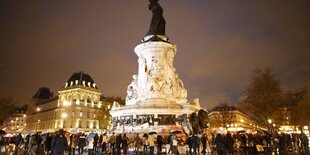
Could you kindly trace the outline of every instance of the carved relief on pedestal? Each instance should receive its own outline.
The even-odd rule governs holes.
[[[176,53],[176,49],[174,45],[169,47],[164,47],[152,49],[145,48],[145,49],[137,53],[139,58],[138,60],[139,66],[139,71],[138,75],[134,75],[134,79],[127,89],[127,95],[126,100],[132,100],[155,97],[175,99],[178,103],[178,101],[183,102],[187,97],[187,92],[182,81],[179,78],[175,68],[173,66],[173,59]]]
[[[138,95],[137,89],[138,87],[138,83],[137,78],[138,78],[136,74],[134,75],[133,76],[133,80],[129,86],[128,86],[127,90],[127,94],[126,101],[128,100],[137,99]]]

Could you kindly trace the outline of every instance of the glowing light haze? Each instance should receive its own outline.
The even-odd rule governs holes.
[[[105,96],[120,96],[125,97],[127,87],[132,79],[132,75],[137,73],[137,58],[133,50],[148,30],[151,14],[147,8],[148,0],[125,1],[121,0],[106,1],[102,0],[86,1],[79,0],[27,1],[10,1],[0,1],[0,96],[11,96],[21,104],[27,103],[40,86],[50,87],[55,93],[60,89],[74,72],[82,70],[90,74]],[[252,1],[241,0],[227,1],[195,0],[160,0],[160,4],[164,9],[164,16],[166,20],[166,33],[172,43],[177,44],[178,50],[174,63],[177,70],[188,91],[189,101],[198,96],[203,107],[211,107],[221,102],[236,103],[242,92],[249,82],[253,70],[257,67],[271,67],[285,90],[310,86],[310,1],[306,0],[293,1],[289,0],[279,1],[270,1],[266,0]]]

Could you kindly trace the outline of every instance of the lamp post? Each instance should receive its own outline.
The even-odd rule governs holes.
[[[272,124],[273,128],[272,126],[272,131],[274,131],[274,129],[276,133],[277,130],[275,130],[276,128],[275,129],[276,125],[275,123]]]
[[[270,132],[272,133],[272,128],[271,130],[272,125],[271,127],[272,119],[268,119],[269,127]]]

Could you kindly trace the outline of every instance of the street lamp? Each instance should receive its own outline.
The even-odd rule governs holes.
[[[268,123],[271,124],[272,122],[272,120],[270,119],[268,119]]]
[[[272,133],[272,128],[271,130],[272,126],[271,127],[272,120],[270,119],[268,119],[269,127],[270,132]]]

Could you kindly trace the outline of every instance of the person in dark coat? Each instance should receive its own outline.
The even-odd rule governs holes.
[[[147,154],[148,152],[148,134],[145,133],[143,136],[143,154]]]
[[[168,153],[172,152],[173,147],[173,143],[172,138],[173,137],[172,133],[170,133],[166,140],[167,142],[166,146],[167,145],[169,144],[170,146],[168,152]]]
[[[189,153],[192,154],[192,150],[193,146],[192,136],[191,135],[187,138],[186,142],[189,148]]]
[[[95,153],[98,152],[98,148],[97,150],[98,146],[99,137],[97,133],[95,133],[93,145],[93,149]]]
[[[234,144],[234,140],[230,132],[229,131],[226,135],[225,141],[226,143],[225,147],[226,146],[227,153],[229,154],[233,154],[233,150],[235,150],[233,148]]]
[[[15,145],[16,143],[16,146],[18,146],[24,142],[23,138],[22,137],[21,133],[19,133],[16,137],[15,143],[16,141]]]
[[[120,155],[121,153],[121,149],[122,139],[121,134],[118,134],[116,137],[116,143],[117,155]]]
[[[217,134],[216,138],[215,139],[216,146],[217,152],[218,155],[225,155],[225,144],[224,146],[225,142],[224,138],[221,134]]]
[[[245,134],[241,134],[241,141],[242,145],[241,145],[244,150],[246,150],[247,138]]]
[[[110,143],[110,147],[112,150],[111,151],[113,155],[115,154],[115,149],[116,137],[114,131],[113,133],[110,137],[108,141]]]
[[[197,151],[199,155],[199,150],[200,140],[198,136],[196,135],[198,134],[194,134],[192,137],[192,141],[193,153],[196,154],[197,154]]]
[[[52,137],[49,132],[46,136],[44,143],[45,147],[45,150],[47,153],[49,155],[50,150],[51,152],[51,147]]]
[[[286,138],[284,137],[286,137],[284,133],[282,133],[278,136],[279,142],[279,153],[282,155],[282,154],[286,154]]]
[[[203,134],[201,138],[202,148],[203,146],[202,153],[206,153],[207,141],[207,135],[205,134]]]
[[[51,144],[52,148],[52,154],[55,155],[63,155],[65,151],[68,147],[68,143],[66,137],[64,136],[64,132],[61,128],[58,132],[58,134],[56,134],[52,140]]]
[[[301,140],[303,151],[303,153],[308,154],[309,152],[309,140],[307,136],[303,131],[301,134]]]
[[[25,152],[28,152],[28,147],[31,135],[30,137],[30,134],[27,134],[27,135],[24,142],[25,142],[24,146],[25,144]],[[1,147],[1,143],[0,145]]]
[[[98,150],[100,151],[100,149],[99,148],[101,148],[102,147],[103,149],[102,145],[103,137],[102,133],[99,137],[98,143]],[[99,154],[100,153],[102,152],[99,152]]]
[[[125,154],[126,155],[128,150],[128,143],[129,139],[124,132],[122,139],[122,144],[123,154]]]
[[[84,148],[86,145],[86,138],[85,134],[83,134],[79,137],[78,141],[77,145],[78,143],[79,153],[79,154],[83,154],[84,150]]]
[[[157,138],[157,154],[160,155],[162,151],[163,139],[164,138],[160,135],[158,135]]]
[[[74,135],[72,133],[69,138],[70,141],[69,146],[69,153],[70,155],[72,150],[71,147],[72,149],[72,144]]]
[[[16,136],[15,143],[16,147],[15,148],[15,153],[18,154],[19,149],[18,148],[20,147],[18,146],[24,143],[24,141],[22,137],[21,133],[20,133]]]

